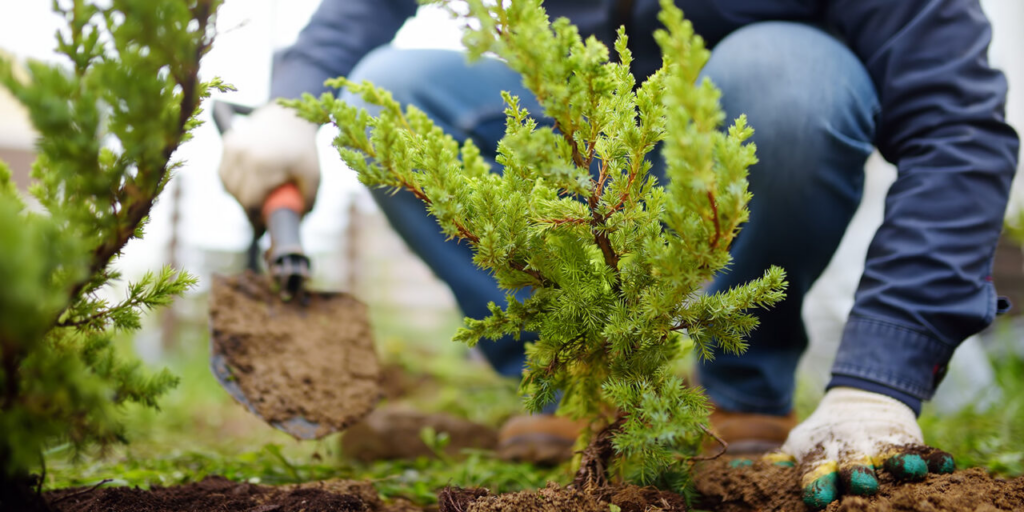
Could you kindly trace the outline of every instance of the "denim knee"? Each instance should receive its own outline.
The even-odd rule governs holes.
[[[874,86],[866,69],[853,52],[840,41],[819,28],[801,23],[775,21],[751,24],[730,34],[715,47],[702,75],[711,79],[723,92],[722,103],[729,121],[745,113],[754,130],[761,167],[772,167],[776,160],[782,166],[770,169],[774,173],[816,171],[815,160],[830,152],[849,153],[866,156],[872,152],[879,104]]]
[[[753,129],[759,162],[750,169],[750,219],[732,247],[733,265],[715,279],[711,291],[726,290],[760,276],[771,264],[787,270],[787,299],[772,310],[758,313],[762,324],[750,336],[750,350],[740,358],[724,354],[700,368],[702,381],[713,400],[724,409],[784,415],[792,406],[795,368],[807,340],[800,313],[804,295],[829,262],[861,200],[864,164],[873,147],[878,101],[872,82],[862,63],[845,45],[817,27],[789,22],[765,22],[738,30],[716,45],[703,73],[722,90],[722,104],[729,120],[745,113]]]
[[[521,85],[521,78],[500,60],[486,57],[472,63],[468,62],[463,52],[451,50],[421,49],[400,49],[384,46],[368,54],[355,68],[349,78],[354,81],[367,80],[390,92],[401,105],[414,105],[428,115],[438,126],[458,140],[471,139],[480,147],[485,157],[493,157],[499,140],[505,132],[504,103],[500,92],[507,91],[521,98],[521,105],[536,116],[541,116],[541,110],[532,94]],[[366,108],[373,114],[378,110],[347,93],[342,97],[347,101]]]
[[[435,73],[444,74],[443,69],[438,69],[445,60],[454,60],[461,64],[464,59],[460,53],[443,50],[413,50],[397,49],[386,44],[370,52],[354,67],[348,78],[356,82],[368,81],[392,93],[395,100],[404,105],[411,103],[421,90],[432,87],[436,81],[431,78]],[[430,62],[429,66],[422,65],[423,62]]]

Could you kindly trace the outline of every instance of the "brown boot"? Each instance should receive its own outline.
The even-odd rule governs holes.
[[[731,455],[746,455],[767,453],[779,449],[785,441],[789,433],[798,423],[795,411],[783,416],[778,416],[750,413],[734,412],[717,409],[711,415],[709,420],[712,431],[728,443],[727,453]],[[705,452],[712,453],[717,453],[720,445],[712,440],[705,444]]]
[[[529,462],[541,465],[554,465],[569,460],[573,454],[573,447],[578,436],[586,426],[586,422],[573,420],[565,417],[543,414],[514,416],[499,429],[497,454],[500,459],[508,461]]]

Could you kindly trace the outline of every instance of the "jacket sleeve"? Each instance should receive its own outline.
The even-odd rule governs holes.
[[[364,56],[374,49],[391,41],[406,19],[415,15],[417,5],[415,0],[322,0],[320,5],[300,34],[295,44],[276,56],[272,74],[271,97],[296,98],[307,92],[317,96],[328,89],[322,84],[327,79],[347,75]]]
[[[1019,139],[1003,118],[1007,84],[1003,74],[991,68],[986,57],[992,30],[977,0],[829,0],[826,14],[830,27],[842,37],[864,63],[876,87],[881,105],[876,144],[883,156],[898,167],[898,176],[886,199],[884,221],[868,250],[866,266],[833,370],[833,385],[850,385],[849,379],[861,379],[884,385],[917,399],[929,399],[958,343],[992,323],[997,303],[990,270],[1018,157]]]

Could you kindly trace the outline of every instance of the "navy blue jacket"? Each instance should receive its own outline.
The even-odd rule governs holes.
[[[862,61],[874,82],[881,104],[876,145],[884,157],[898,166],[898,178],[888,194],[884,222],[871,244],[855,304],[833,372],[833,385],[858,385],[868,375],[898,392],[894,394],[913,406],[930,397],[955,347],[965,338],[989,325],[998,306],[990,275],[995,246],[1001,230],[1011,180],[1016,168],[1019,138],[1003,120],[1007,85],[1003,75],[989,66],[986,54],[992,30],[977,0],[675,0],[710,47],[741,26],[760,21],[781,20],[805,22],[824,27],[842,39]],[[414,0],[324,0],[296,43],[276,65],[271,92],[275,97],[296,97],[305,92],[320,93],[326,78],[345,75],[372,49],[390,42],[403,22],[417,11]],[[573,21],[584,35],[593,34],[610,46],[617,27],[626,23],[636,61],[633,71],[643,78],[660,66],[660,53],[651,35],[657,25],[658,0],[549,0],[544,4],[552,19],[563,15]],[[625,15],[620,6],[631,4],[631,12]]]

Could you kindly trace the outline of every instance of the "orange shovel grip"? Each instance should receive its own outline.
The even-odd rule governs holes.
[[[262,213],[264,220],[268,219],[271,214],[275,211],[284,208],[290,209],[301,215],[305,210],[305,204],[304,199],[298,187],[293,183],[287,183],[277,188],[269,195],[265,201],[262,209]]]

